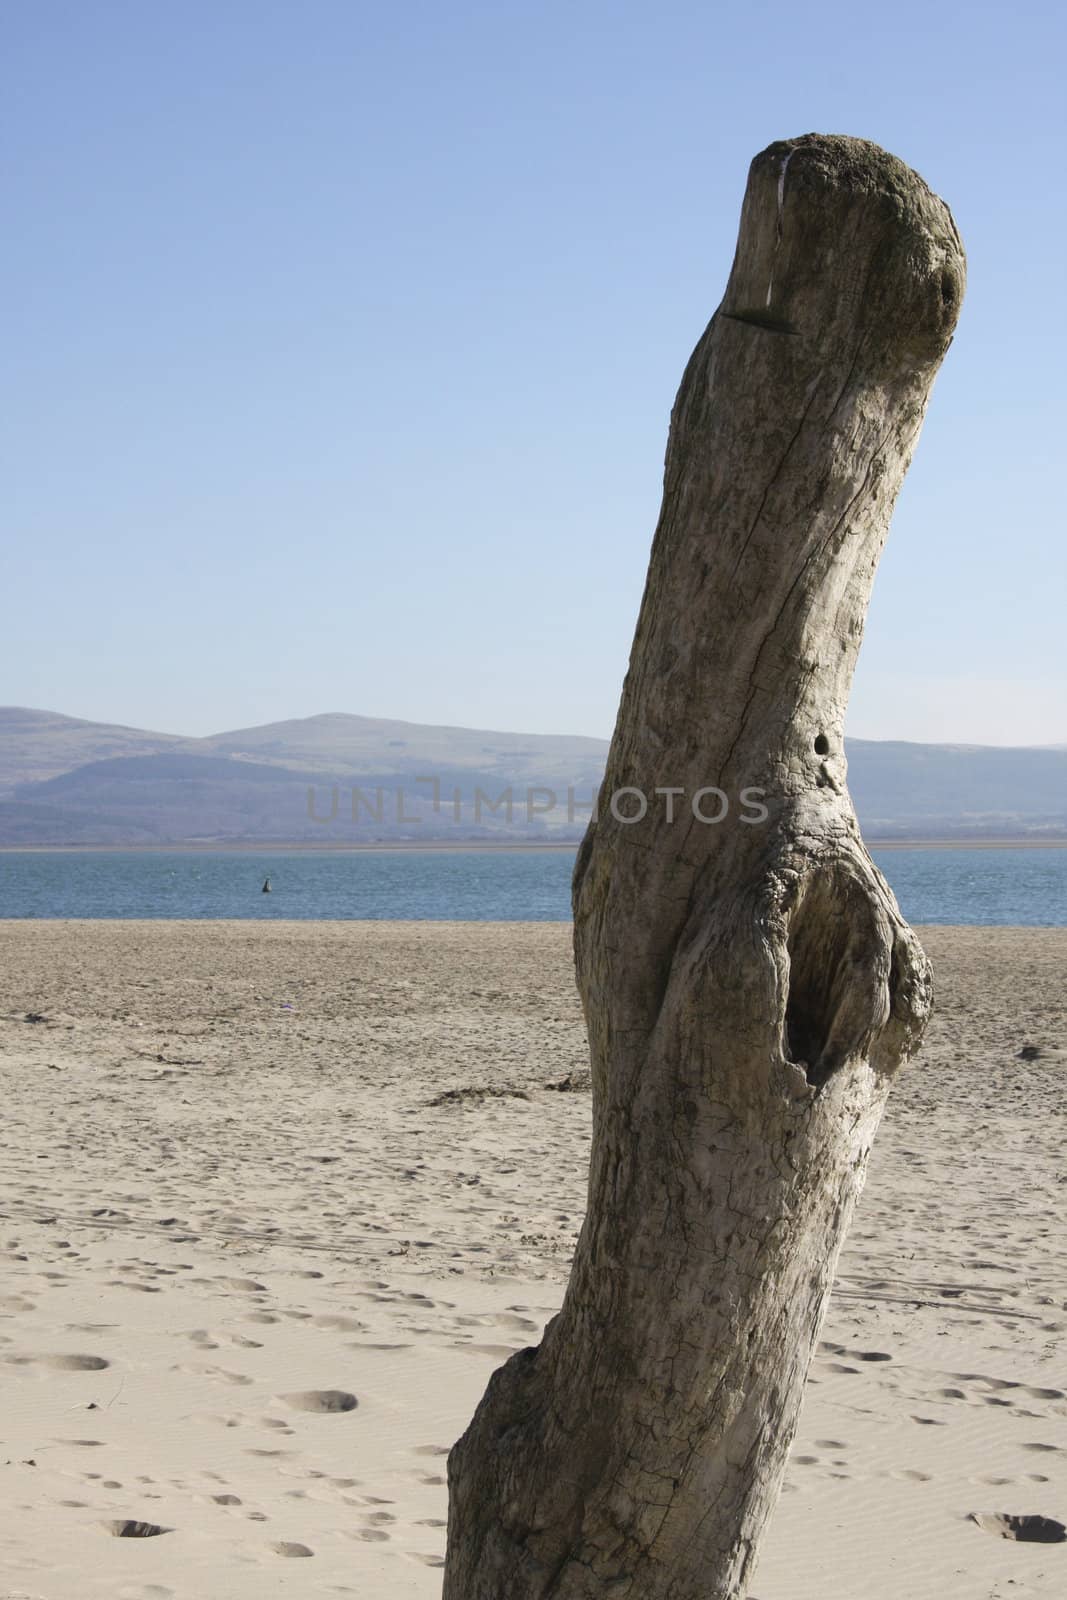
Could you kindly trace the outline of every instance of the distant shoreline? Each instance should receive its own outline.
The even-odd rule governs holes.
[[[103,853],[183,854],[226,853],[243,854],[348,853],[576,853],[581,840],[557,842],[462,840],[434,840],[423,843],[414,841],[332,842],[184,842],[153,844],[0,845],[0,855]],[[1067,837],[1043,839],[1023,838],[947,839],[864,839],[869,850],[924,850],[1067,849]]]

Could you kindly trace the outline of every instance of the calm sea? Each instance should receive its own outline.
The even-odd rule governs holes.
[[[540,921],[569,919],[573,851],[450,851],[353,852],[130,852],[104,851],[0,853],[0,918],[370,919]],[[873,852],[909,920],[916,923],[1067,925],[1067,849],[892,849]],[[261,892],[269,875],[272,893]]]

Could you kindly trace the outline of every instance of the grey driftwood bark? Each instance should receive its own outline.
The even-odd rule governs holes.
[[[537,1348],[519,1352],[495,1374],[469,1428],[452,1452],[444,1600],[733,1600],[745,1593],[760,1535],[777,1495],[832,1277],[894,1071],[919,1045],[932,996],[928,963],[863,845],[845,783],[843,720],[876,566],[937,368],[951,340],[964,286],[964,251],[947,206],[903,163],[865,141],[813,135],[772,145],[752,162],[729,287],[685,371],[670,424],[663,504],[600,805],[579,853],[574,882],[576,965],[591,1049],[594,1125],[587,1210],[563,1307]],[[715,826],[695,820],[690,799],[711,785],[729,797],[730,814]],[[765,789],[766,821],[743,822],[740,790]],[[705,794],[705,816],[723,803]]]

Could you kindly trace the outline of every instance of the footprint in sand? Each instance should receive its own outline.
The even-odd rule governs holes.
[[[155,1537],[174,1530],[169,1528],[149,1522],[129,1519],[117,1519],[104,1522],[102,1526],[112,1536],[124,1538],[140,1538]]]
[[[970,1520],[984,1531],[1005,1539],[1023,1542],[1060,1543],[1067,1541],[1067,1527],[1057,1520],[1038,1515],[986,1514],[971,1513]]]
[[[209,1364],[199,1364],[197,1365],[175,1365],[171,1370],[195,1375],[212,1377],[232,1386],[250,1386],[254,1380],[246,1375],[229,1371]]]
[[[299,1542],[287,1541],[278,1541],[270,1544],[270,1549],[279,1556],[293,1558],[303,1558],[312,1557],[314,1553],[309,1547]]]
[[[110,1366],[110,1361],[102,1357],[91,1355],[57,1353],[39,1357],[40,1364],[57,1371],[83,1372],[104,1370]]]
[[[349,1412],[357,1408],[359,1402],[354,1394],[338,1389],[328,1389],[297,1392],[278,1396],[282,1401],[293,1409],[316,1414],[335,1414]]]

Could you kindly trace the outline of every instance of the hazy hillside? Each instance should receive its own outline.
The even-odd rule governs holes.
[[[91,844],[276,841],[335,843],[473,838],[564,840],[581,836],[585,812],[567,816],[566,789],[585,801],[602,776],[608,742],[589,738],[499,733],[330,714],[194,739],[70,719],[50,712],[0,709],[0,844]],[[852,740],[847,742],[850,787],[868,838],[1067,838],[1067,748],[1015,749]],[[547,815],[527,815],[524,796],[530,786],[553,789],[560,803]],[[514,811],[489,808],[509,786],[514,794]],[[417,780],[433,777],[440,783],[437,808],[430,784]]]
[[[1067,834],[1067,748],[1008,748],[961,745],[927,745],[907,742],[846,740],[849,789],[865,831],[872,837],[890,838],[902,833],[922,832],[934,837],[1009,832]]]
[[[320,772],[357,778],[386,772],[415,775],[445,770],[496,775],[506,782],[578,783],[597,779],[603,770],[607,749],[606,740],[573,736],[527,735],[376,719],[341,713],[328,714],[215,735],[199,742],[199,746],[227,756],[267,761],[309,772]]]
[[[135,843],[281,841],[329,843],[418,840],[432,835],[490,837],[509,831],[517,837],[544,837],[552,824],[537,818],[527,825],[523,808],[525,780],[517,786],[518,799],[510,830],[503,814],[496,816],[486,807],[484,821],[475,820],[475,789],[494,800],[505,785],[497,774],[439,766],[433,771],[440,784],[441,808],[435,813],[432,786],[416,783],[409,772],[388,771],[360,775],[278,766],[249,758],[170,753],[92,763],[43,783],[19,786],[12,801],[0,802],[0,843],[67,842]],[[463,809],[462,826],[454,825],[451,797],[459,791]],[[557,829],[566,823],[565,810],[553,820]]]
[[[0,707],[0,797],[10,795],[17,784],[46,780],[85,763],[117,756],[156,753],[185,742],[178,736],[82,720],[47,711],[14,707]]]

